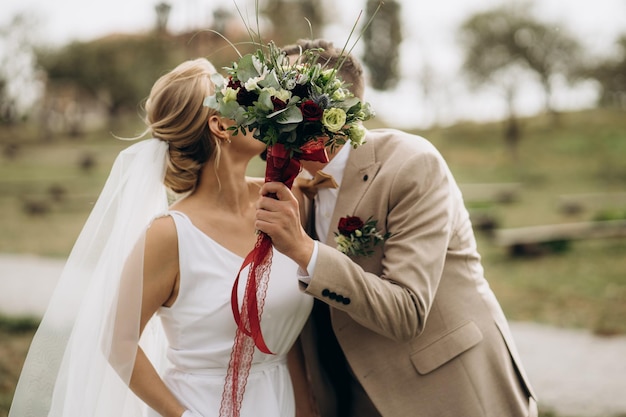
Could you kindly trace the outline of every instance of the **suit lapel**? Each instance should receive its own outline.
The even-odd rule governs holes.
[[[350,154],[346,166],[336,205],[332,216],[328,234],[326,238],[326,243],[334,247],[334,235],[337,229],[339,219],[348,215],[352,216],[358,204],[374,179],[380,168],[380,162],[376,162],[374,140],[368,133],[365,143],[356,149],[350,149]]]

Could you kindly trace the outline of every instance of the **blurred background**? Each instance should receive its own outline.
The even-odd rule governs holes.
[[[376,103],[389,103],[401,97],[403,106],[378,106],[381,114],[402,127],[425,127],[434,124],[447,124],[461,119],[498,120],[508,115],[508,108],[502,105],[508,82],[519,85],[510,100],[519,114],[527,115],[539,113],[544,106],[543,94],[549,86],[552,104],[563,111],[593,106],[598,94],[597,79],[586,74],[572,79],[574,59],[585,60],[587,65],[597,66],[608,59],[616,59],[623,52],[618,41],[626,25],[626,2],[622,0],[569,0],[566,7],[560,0],[543,0],[532,3],[518,0],[443,0],[435,2],[392,0],[385,3],[369,33],[374,38],[371,43],[359,42],[354,50],[362,57],[369,56],[373,90],[368,98]],[[179,37],[196,35],[193,42],[199,50],[187,51],[191,54],[201,51],[215,60],[228,59],[224,52],[206,46],[210,36],[197,34],[208,29],[215,29],[234,39],[247,39],[237,6],[254,29],[256,25],[254,0],[240,0],[220,2],[203,0],[172,0],[160,3],[156,0],[119,0],[101,1],[59,0],[52,2],[37,0],[4,0],[0,22],[4,35],[1,47],[5,77],[12,79],[12,92],[33,76],[33,47],[58,49],[70,43],[97,41],[110,35],[148,35],[156,31]],[[265,38],[290,41],[298,37],[310,37],[311,31],[305,17],[311,22],[313,36],[323,36],[343,45],[360,12],[364,14],[357,25],[361,28],[379,2],[375,0],[350,0],[339,2],[320,0],[308,2],[296,0],[260,0],[260,29]],[[517,32],[517,40],[509,39],[509,53],[514,53],[512,41],[527,49],[525,55],[506,68],[496,62],[489,63],[491,73],[501,72],[498,79],[491,79],[479,88],[468,79],[468,68],[463,68],[468,49],[489,46],[485,41],[491,36],[495,42],[506,42],[507,30],[509,36]],[[20,94],[20,105],[29,105],[41,91],[41,85],[38,90]],[[490,12],[494,12],[501,19],[487,27]],[[488,55],[502,59],[504,52],[490,48]],[[573,53],[575,49],[584,50],[584,57]],[[563,62],[570,64],[570,71],[564,71]],[[483,18],[471,22],[471,15]],[[379,73],[385,66],[389,74]],[[550,81],[547,86],[543,76],[548,76]],[[463,24],[472,26],[463,32]],[[475,62],[469,66],[479,71]],[[9,68],[8,55],[13,62]],[[573,39],[577,45],[567,44]]]
[[[387,0],[360,39],[361,30],[380,3],[373,0],[259,0],[259,28],[262,38],[282,45],[304,37],[325,37],[340,46],[346,43],[366,66],[368,81],[366,97],[378,114],[367,126],[401,128],[428,138],[441,150],[462,188],[476,231],[488,279],[510,320],[584,331],[609,341],[626,336],[626,0],[543,0],[535,2],[510,0],[441,0],[434,2]],[[0,30],[0,259],[21,259],[30,263],[66,259],[119,151],[130,144],[116,137],[134,137],[143,131],[141,105],[156,78],[185,59],[205,56],[219,68],[236,60],[236,52],[223,37],[234,43],[243,54],[251,49],[245,23],[257,30],[255,0],[224,2],[196,0],[96,0],[2,0]],[[7,302],[18,287],[5,267],[0,282],[0,417],[6,416],[21,365],[40,315],[16,313]],[[250,166],[250,174],[262,175],[264,168],[260,158]],[[543,416],[558,415],[548,404],[541,411]],[[41,276],[49,282],[57,276]]]

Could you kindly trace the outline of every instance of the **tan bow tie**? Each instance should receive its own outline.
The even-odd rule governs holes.
[[[332,176],[321,171],[318,171],[312,179],[307,179],[299,177],[297,179],[297,184],[302,191],[309,199],[313,199],[317,193],[319,188],[337,188],[338,184],[337,183]]]

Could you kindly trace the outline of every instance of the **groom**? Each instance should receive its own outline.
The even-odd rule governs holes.
[[[270,236],[277,250],[294,259],[301,267],[300,287],[316,299],[315,311],[301,337],[308,376],[320,416],[327,417],[537,417],[535,396],[526,376],[505,317],[485,278],[470,221],[460,190],[441,155],[426,139],[391,129],[377,129],[366,132],[365,143],[356,149],[346,145],[334,151],[328,164],[303,161],[303,167],[313,176],[321,171],[333,177],[314,196],[312,188],[304,184],[302,189],[312,196],[299,204],[290,190],[280,183],[265,183],[261,194],[277,193],[278,200],[261,196],[258,205],[256,227]],[[375,221],[378,234],[386,241],[373,247],[373,253],[348,256],[338,250],[335,235],[342,231],[347,234],[368,219]],[[360,63],[349,55],[339,73],[354,94],[362,99],[364,82]],[[320,63],[327,59],[331,68],[341,53],[325,40],[305,41],[285,48],[289,56],[297,54],[299,49],[324,48]],[[311,239],[299,224],[299,206],[307,209],[313,205],[308,215]],[[338,226],[342,217],[351,217],[352,229]]]

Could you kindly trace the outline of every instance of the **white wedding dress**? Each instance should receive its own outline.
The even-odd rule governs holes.
[[[235,336],[236,327],[231,307],[231,293],[233,282],[243,262],[243,258],[225,248],[194,226],[186,215],[177,211],[169,211],[176,224],[179,244],[180,288],[176,301],[171,307],[161,307],[156,314],[160,319],[168,342],[167,357],[169,364],[163,376],[164,381],[185,407],[204,417],[218,417],[225,379]],[[265,354],[256,349],[247,383],[241,409],[241,417],[294,417],[295,409],[292,386],[286,362],[286,354],[295,341],[310,313],[313,302],[312,298],[298,290],[297,264],[274,249],[271,270],[261,322],[262,332],[268,347],[275,355]],[[238,292],[242,301],[247,273],[247,268],[242,272]],[[151,409],[148,416],[158,416]]]
[[[146,227],[156,218],[168,212],[168,194],[163,182],[168,161],[169,143],[156,139],[148,139],[132,144],[118,155],[103,189],[71,252],[28,353],[12,402],[9,417],[133,417],[155,415],[129,388],[135,361],[137,342],[141,346],[174,394],[197,416],[218,417],[236,331],[230,300],[232,286],[244,260],[218,244],[195,227],[183,213],[169,212],[177,225],[180,254],[180,293],[172,308],[161,308],[139,338],[143,274],[143,252]],[[312,299],[298,290],[297,265],[274,250],[273,259],[261,322],[262,331],[269,348],[275,355],[255,352],[242,403],[240,417],[293,417],[295,413],[292,387],[284,357],[296,339],[312,308]],[[248,271],[243,270],[240,277],[239,300],[241,305]]]

